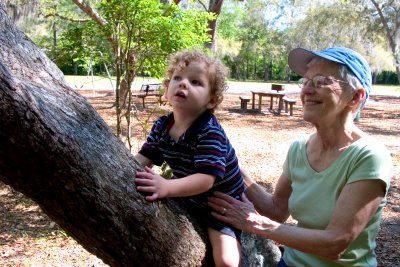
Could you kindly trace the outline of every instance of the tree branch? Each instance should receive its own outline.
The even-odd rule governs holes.
[[[97,13],[92,7],[87,4],[82,0],[72,0],[76,5],[97,23],[102,26],[105,26],[108,22]]]
[[[46,18],[50,17],[54,16],[52,17],[57,17],[67,21],[76,22],[87,22],[91,20],[87,19],[76,19],[64,16],[57,13],[49,13],[44,16]]]
[[[203,6],[203,7],[207,12],[208,10],[205,4],[200,0],[197,1]]]

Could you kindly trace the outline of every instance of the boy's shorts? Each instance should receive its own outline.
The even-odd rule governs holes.
[[[214,217],[211,214],[212,209],[206,205],[200,205],[191,201],[190,198],[182,197],[181,196],[180,200],[187,206],[190,213],[206,226],[214,229],[222,233],[230,236],[238,240],[239,244],[241,241],[241,235],[242,231],[231,226],[218,220]],[[207,202],[205,198],[204,203]]]
[[[199,219],[202,221],[208,226],[222,233],[230,236],[238,240],[239,244],[241,241],[241,235],[242,231],[235,228],[231,226],[225,224],[215,218],[210,214]]]

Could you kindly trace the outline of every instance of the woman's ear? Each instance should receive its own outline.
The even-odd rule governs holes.
[[[363,88],[359,88],[353,96],[353,97],[350,101],[350,106],[358,105],[358,104],[361,100],[365,98],[365,89]]]

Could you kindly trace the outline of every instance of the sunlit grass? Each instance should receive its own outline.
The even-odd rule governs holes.
[[[74,89],[97,90],[114,90],[116,83],[116,78],[113,76],[109,77],[105,76],[79,76],[67,75],[65,77],[70,86]],[[132,85],[133,89],[139,90],[143,83],[159,83],[158,79],[153,78],[143,77],[136,77]]]
[[[373,85],[373,90],[376,91],[380,91],[393,92],[400,93],[400,85]]]
[[[117,79],[113,76],[109,78],[106,76],[76,76],[68,75],[64,77],[73,89],[98,90],[105,90],[103,89],[111,90],[115,89],[116,80]],[[228,83],[232,85],[234,84],[240,87],[246,88],[246,85],[251,86],[257,89],[257,85],[261,88],[269,88],[269,84],[276,83],[271,81],[267,82],[253,81],[229,81]],[[372,93],[383,92],[389,93],[391,92],[400,93],[400,85],[373,85],[373,89]],[[143,77],[136,77],[133,83],[132,88],[138,91],[143,83],[158,83],[161,81],[155,78]],[[284,83],[278,82],[284,84],[289,88],[298,86],[294,83]]]

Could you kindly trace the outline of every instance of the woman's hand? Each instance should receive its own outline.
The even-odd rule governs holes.
[[[136,175],[135,182],[138,191],[150,194],[144,198],[148,201],[152,202],[158,199],[166,197],[168,192],[167,187],[167,180],[157,174],[151,169],[145,165],[145,172],[137,172]]]
[[[208,198],[208,205],[215,210],[211,214],[217,219],[233,226],[238,229],[248,232],[255,232],[254,226],[259,223],[259,222],[262,217],[258,214],[253,205],[246,197],[245,194],[241,194],[242,201],[240,201],[227,195],[220,192],[215,192],[213,196]]]

